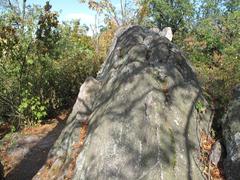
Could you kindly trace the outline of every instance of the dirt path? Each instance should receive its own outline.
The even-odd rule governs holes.
[[[57,122],[43,125],[39,127],[28,128],[24,130],[20,133],[14,134],[10,137],[2,141],[3,145],[0,151],[1,159],[4,166],[6,180],[30,180],[38,171],[42,167],[46,160],[49,151],[60,134],[65,125],[65,121],[61,121]]]

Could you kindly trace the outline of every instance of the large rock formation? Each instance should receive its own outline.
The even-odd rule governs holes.
[[[224,162],[224,169],[226,177],[226,179],[231,180],[235,180],[240,179],[240,171],[239,173],[240,167],[240,85],[234,89],[234,94],[233,92],[234,99],[229,105],[228,111],[227,111],[222,120],[222,126],[224,142],[225,148],[226,148],[227,156]]]
[[[193,71],[181,52],[165,37],[154,31],[138,26],[134,26],[119,30],[116,35],[109,54],[96,79],[90,78],[82,85],[78,98],[64,130],[50,153],[48,162],[39,172],[35,179],[97,179],[101,180],[114,179],[149,179],[153,180],[178,179],[203,179],[198,161],[200,132],[207,131],[208,124],[210,117],[210,112],[204,99]],[[87,122],[89,126],[87,136],[81,150],[74,148],[79,141],[81,122]]]

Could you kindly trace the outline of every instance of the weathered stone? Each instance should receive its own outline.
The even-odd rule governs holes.
[[[240,97],[240,84],[236,86],[233,90],[233,96],[235,99],[239,99]]]
[[[4,180],[5,179],[4,176],[4,167],[0,161],[0,180]]]
[[[85,81],[81,87],[79,92],[78,97],[70,115],[68,119],[68,122],[73,120],[74,118],[78,121],[81,122],[85,122],[87,121],[90,114],[92,113],[93,109],[93,104],[95,99],[96,93],[97,95],[99,88],[100,90],[100,84],[98,81],[91,77],[88,77]]]
[[[239,173],[240,167],[240,111],[239,86],[234,89],[233,95],[235,99],[230,103],[228,110],[224,116],[222,120],[222,127],[224,140],[227,153],[227,156],[224,162],[224,169],[226,176],[227,180],[233,180],[240,179],[240,171]]]
[[[172,41],[173,35],[171,27],[167,27],[163,29],[160,33],[160,35],[165,37],[171,41]]]
[[[173,33],[171,27],[165,27],[161,32],[159,28],[155,27],[153,28],[151,28],[150,31],[151,31],[160,35],[160,36],[165,37],[170,41],[172,41],[173,35]]]
[[[72,154],[78,151],[73,147],[78,145],[80,138],[80,132],[81,122],[87,122],[89,116],[92,112],[94,108],[93,106],[95,97],[99,91],[100,85],[98,81],[91,77],[88,77],[82,85],[79,92],[77,99],[73,107],[72,111],[67,120],[65,129],[64,129],[48,155],[48,159],[45,166],[42,167],[38,173],[33,179],[37,180],[38,179],[66,179],[68,173],[72,170],[68,168],[73,160]]]
[[[222,154],[223,153],[222,146],[219,140],[215,142],[212,148],[209,159],[211,161],[209,162],[216,166],[218,166],[219,161],[220,162]]]
[[[100,84],[93,92],[91,103],[87,103],[91,110],[86,112],[85,102],[81,102],[81,107],[84,111],[82,120],[88,116],[89,126],[89,130],[83,147],[77,158],[74,174],[72,178],[77,180],[86,179],[96,179],[100,180],[115,179],[149,179],[153,180],[170,179],[203,179],[200,171],[198,159],[200,132],[203,131],[207,132],[207,125],[210,118],[210,112],[207,104],[202,96],[200,88],[191,67],[182,54],[180,50],[166,38],[161,36],[157,33],[139,26],[132,26],[125,29],[123,27],[116,35],[108,56],[97,76],[97,83],[92,84]],[[76,116],[77,112],[83,112],[75,105],[73,112],[69,118],[68,125],[59,138],[49,157],[54,157],[55,162],[62,161],[58,165],[62,171],[54,174],[54,165],[50,165],[47,170],[48,173],[52,179],[64,179],[63,172],[67,166],[66,159],[71,153],[71,146],[79,137],[78,128],[70,124],[75,123],[79,125],[79,120]],[[200,116],[197,110],[197,104],[203,105],[206,109]]]

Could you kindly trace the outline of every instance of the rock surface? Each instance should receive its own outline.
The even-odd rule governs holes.
[[[238,86],[234,89],[233,93],[234,99],[230,104],[228,110],[222,120],[222,125],[224,141],[227,153],[227,156],[224,162],[224,169],[226,177],[229,180],[235,180],[240,179],[240,171],[239,173],[240,167],[240,86]]]
[[[4,180],[4,168],[1,162],[0,163],[0,180]]]
[[[198,161],[200,132],[203,131],[207,132],[208,123],[210,119],[210,112],[207,104],[202,95],[196,78],[191,67],[182,54],[167,38],[154,31],[138,26],[133,26],[126,28],[121,28],[116,35],[108,56],[97,76],[96,80],[91,77],[91,86],[82,85],[78,99],[75,104],[66,126],[49,155],[49,161],[34,179],[42,179],[48,176],[52,179],[96,179],[100,180],[115,179],[147,179],[151,180],[180,179],[203,179]],[[71,178],[66,174],[71,158],[73,151],[73,145],[79,141],[80,121],[87,121],[89,125],[88,133],[84,145],[78,154]],[[207,109],[199,116],[197,103]]]
[[[78,153],[80,144],[79,145],[80,138],[81,122],[86,122],[93,109],[92,105],[96,95],[98,92],[100,87],[98,81],[91,77],[88,77],[85,81],[80,88],[80,90],[76,101],[73,107],[72,111],[67,120],[66,125],[58,139],[51,150],[48,155],[48,159],[45,165],[41,168],[37,174],[33,179],[66,179],[71,176],[72,170],[71,164],[74,160],[75,153]]]
[[[160,35],[165,37],[171,41],[172,41],[173,35],[173,33],[171,27],[165,27],[160,33]]]

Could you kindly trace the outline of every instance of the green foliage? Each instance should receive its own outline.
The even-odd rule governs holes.
[[[240,56],[239,58],[240,47],[239,43],[240,37],[240,31],[238,23],[240,20],[240,15],[239,11],[230,12],[229,11],[218,14],[218,13],[203,19],[199,20],[193,31],[188,34],[188,40],[183,43],[182,44],[196,68],[200,79],[204,87],[217,103],[215,104],[221,108],[225,106],[231,98],[231,92],[233,88],[236,84],[240,83]]]
[[[200,113],[204,112],[206,108],[204,104],[202,103],[204,102],[198,101],[197,102],[195,105],[195,109]]]
[[[225,0],[224,3],[225,6],[227,10],[227,12],[234,12],[235,11],[236,12],[240,10],[240,1],[236,0]]]
[[[185,0],[149,0],[150,15],[153,19],[154,23],[161,29],[165,27],[170,27],[174,30],[172,31],[175,32],[181,28],[183,30],[187,27],[188,23],[191,19],[192,18],[194,9],[193,10],[193,5],[191,1]]]
[[[81,0],[81,2],[87,3],[90,8],[105,16],[107,21],[101,32],[96,34],[92,38],[86,35],[86,28],[77,21],[59,24],[57,13],[52,11],[49,2],[42,8],[35,6],[27,6],[21,11],[18,4],[12,3],[10,6],[7,0],[0,3],[3,8],[0,15],[0,120],[5,121],[11,119],[16,126],[23,125],[24,121],[35,122],[43,120],[58,110],[69,107],[73,103],[81,84],[87,76],[95,76],[100,64],[106,56],[107,50],[118,26],[137,23],[152,27],[157,26],[161,29],[167,26],[172,27],[174,34],[173,41],[182,48],[195,67],[201,82],[204,88],[218,106],[224,107],[231,97],[231,90],[240,80],[240,27],[238,23],[240,19],[240,1],[230,0],[225,1],[219,0],[215,1],[207,0],[194,1],[180,0],[137,0],[134,6],[125,1],[120,1],[122,6],[119,12],[114,4],[107,0],[95,1]],[[198,111],[204,108],[198,102],[195,107]]]
[[[11,121],[17,128],[28,123],[36,123],[42,121],[49,116],[54,114],[58,110],[69,107],[74,101],[77,95],[80,86],[87,76],[95,76],[99,66],[98,59],[95,52],[93,41],[91,37],[86,36],[86,28],[81,26],[79,22],[67,23],[60,25],[58,22],[58,14],[51,11],[51,5],[47,2],[43,9],[35,6],[26,8],[25,16],[16,11],[11,8],[6,9],[0,16],[0,109],[0,119],[3,121]]]
[[[98,15],[103,15],[105,19],[106,25],[109,21],[113,21],[117,27],[118,26],[127,25],[133,23],[136,17],[135,16],[136,11],[137,11],[135,7],[136,7],[138,1],[124,0],[122,0],[118,1],[118,5],[120,5],[120,8],[116,8],[118,7],[110,0],[98,0],[100,1],[92,0],[80,0],[81,3],[85,3],[88,4],[89,8],[97,12]]]
[[[178,0],[171,1],[165,0],[142,0],[142,6],[148,5],[151,13],[145,13],[151,26],[157,26],[161,29],[167,26],[173,27],[174,34],[173,41],[181,47],[192,62],[196,70],[201,83],[205,91],[212,96],[216,108],[222,109],[228,102],[231,98],[231,91],[234,86],[240,82],[240,60],[239,58],[240,46],[239,42],[240,38],[240,31],[239,27],[240,17],[240,5],[239,1],[231,0],[225,1],[219,0],[215,1],[209,0],[192,1]]]
[[[37,44],[36,44],[38,49],[39,49],[41,54],[45,55],[47,53],[50,55],[54,55],[54,52],[55,44],[59,41],[60,37],[59,31],[58,28],[58,17],[57,13],[51,12],[51,10],[52,6],[50,5],[48,1],[47,1],[45,7],[44,5],[44,9],[39,18],[38,25],[36,32],[36,38]]]
[[[46,106],[41,101],[39,97],[32,97],[30,93],[26,90],[23,94],[22,92],[22,99],[20,104],[18,108],[18,110],[24,117],[28,117],[31,119],[29,120],[34,120],[39,121],[43,119],[47,114],[46,110]]]

